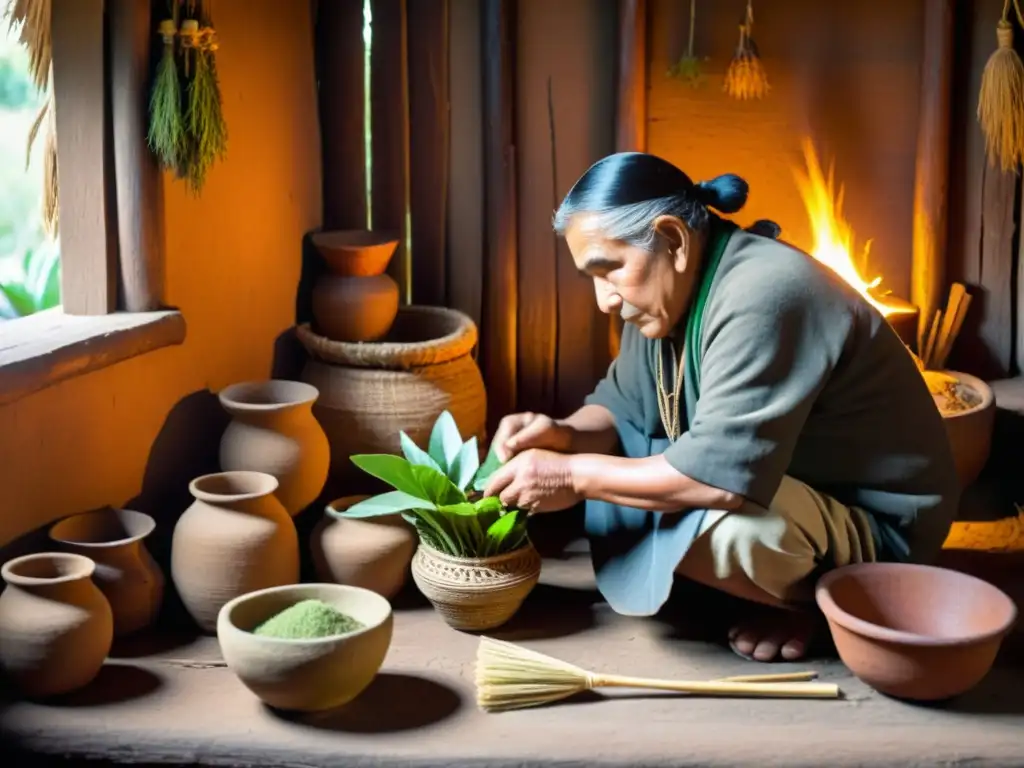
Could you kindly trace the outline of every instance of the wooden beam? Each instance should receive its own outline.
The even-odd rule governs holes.
[[[108,237],[108,218],[106,193],[106,101],[104,49],[104,0],[59,0],[54,3],[52,18],[53,83],[58,159],[61,260],[61,296],[63,309],[67,314],[100,315],[113,311],[116,306],[115,258],[114,240]]]
[[[412,299],[416,304],[446,305],[446,262],[449,110],[449,0],[408,0],[408,26],[415,31],[408,39],[409,93],[411,261],[412,265]]]
[[[514,43],[516,31],[515,0],[482,0],[482,33],[484,58],[485,267],[482,358],[484,378],[488,388],[489,424],[492,428],[501,417],[513,411],[517,404],[516,358],[518,277],[517,272],[517,195],[514,125]]]
[[[150,3],[133,0],[113,0],[109,3],[111,110],[115,180],[118,260],[120,283],[120,308],[132,312],[144,312],[160,309],[164,301],[165,263],[163,223],[164,216],[162,180],[157,161],[147,145],[148,75],[150,70],[151,42],[154,36]]]
[[[411,299],[411,266],[406,245],[408,232],[407,220],[409,199],[409,137],[407,0],[371,0],[371,132],[372,165],[371,208],[373,229],[394,232],[401,241],[389,266],[389,272],[399,284],[402,301],[407,304]]]
[[[954,0],[930,0],[924,4],[924,47],[921,82],[914,195],[912,268],[911,275],[911,301],[919,307],[918,350],[923,348],[923,338],[937,309],[943,305],[946,275],[947,219],[949,181],[952,75],[954,52]]]
[[[368,226],[366,169],[365,116],[365,57],[363,4],[352,0],[323,0],[315,5],[315,46],[322,153],[323,228],[328,229],[362,229]]]
[[[1016,228],[1015,221],[1017,174],[986,165],[983,171],[982,202],[981,274],[982,292],[978,336],[985,354],[978,363],[977,374],[985,379],[1006,378],[1011,374],[1013,350],[1014,294],[1012,290],[1014,268],[1013,241]]]

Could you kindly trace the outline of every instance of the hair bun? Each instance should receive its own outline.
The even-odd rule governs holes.
[[[745,205],[748,196],[749,186],[745,180],[734,174],[724,174],[707,181],[701,181],[696,186],[697,195],[700,202],[723,213],[730,214],[739,211]]]

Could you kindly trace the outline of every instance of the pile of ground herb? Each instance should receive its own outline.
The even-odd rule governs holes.
[[[362,629],[365,625],[321,600],[309,599],[299,602],[276,614],[262,623],[253,630],[254,634],[269,637],[292,639],[308,639],[319,638],[342,634]]]

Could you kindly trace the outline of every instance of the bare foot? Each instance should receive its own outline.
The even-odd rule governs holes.
[[[819,627],[819,621],[810,612],[777,609],[759,612],[737,623],[728,633],[730,647],[738,654],[746,658],[762,662],[798,660],[804,656]]]

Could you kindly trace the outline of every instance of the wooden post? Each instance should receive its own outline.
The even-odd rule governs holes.
[[[954,30],[954,0],[930,0],[924,4],[924,41],[914,195],[911,301],[919,307],[917,342],[919,351],[935,312],[942,304],[945,279],[952,77]]]
[[[130,312],[154,311],[162,306],[165,278],[162,181],[157,161],[147,146],[148,80],[151,44],[156,34],[151,15],[151,3],[134,0],[112,0],[109,6],[111,109],[112,114],[119,263],[121,290],[119,307]]]
[[[616,131],[616,151],[646,151],[647,135],[647,0],[619,0],[618,77]],[[609,352],[613,359],[617,356],[621,338],[622,322],[620,317],[609,317]]]
[[[500,418],[515,410],[517,403],[517,362],[516,358],[518,282],[517,277],[517,196],[513,104],[514,69],[513,50],[516,28],[515,0],[482,0],[481,24],[484,56],[484,107],[485,229],[485,274],[483,320],[482,368],[488,391],[489,426],[492,430]]]

